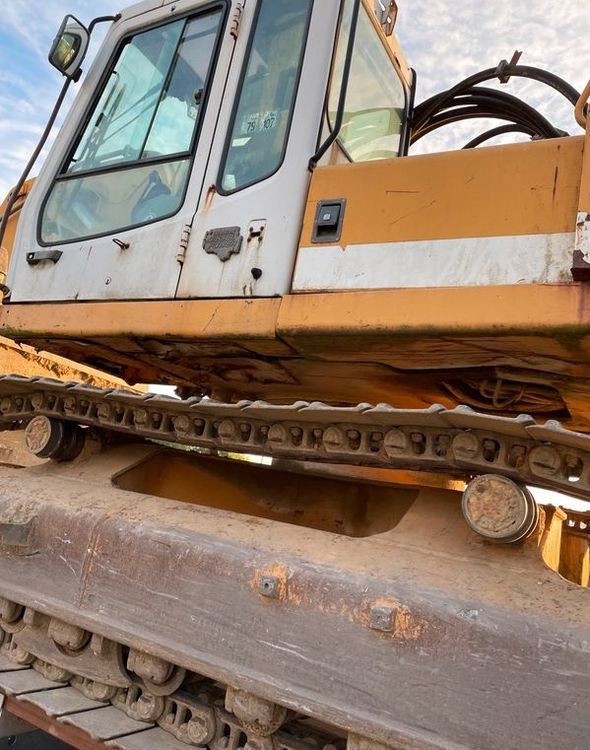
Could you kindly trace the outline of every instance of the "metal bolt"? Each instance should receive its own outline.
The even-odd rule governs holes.
[[[148,424],[149,416],[147,410],[143,409],[137,409],[133,415],[135,425],[142,427],[144,427]]]
[[[280,587],[280,582],[278,577],[269,575],[261,576],[258,586],[258,590],[261,595],[268,598],[278,598]]]
[[[456,457],[462,459],[473,459],[478,455],[480,447],[478,438],[473,433],[459,433],[453,438],[452,445],[453,452]]]
[[[40,409],[43,405],[43,395],[41,394],[33,394],[31,397],[31,406],[35,409]]]
[[[63,403],[64,411],[69,414],[75,413],[76,409],[76,399],[73,397],[66,397]],[[40,404],[39,406],[39,407],[43,404]]]
[[[110,404],[106,404],[102,403],[97,405],[97,409],[96,413],[98,418],[102,420],[107,420],[111,418],[111,414],[112,412]]]
[[[370,621],[369,626],[371,629],[383,632],[392,632],[395,627],[395,619],[396,613],[393,608],[384,606],[372,606],[370,610]]]
[[[267,438],[268,442],[277,445],[284,445],[287,441],[287,433],[286,429],[283,425],[279,424],[271,425],[267,434]]]
[[[190,430],[190,421],[188,417],[184,415],[181,415],[173,419],[174,428],[177,434],[187,434]]]
[[[330,427],[323,433],[323,442],[324,448],[328,451],[336,451],[340,449],[344,446],[345,438],[343,431],[336,427]]]
[[[218,429],[218,436],[222,439],[228,440],[232,440],[235,436],[235,426],[232,421],[224,420],[219,424]]]
[[[554,448],[547,446],[534,446],[529,453],[529,465],[534,474],[551,477],[557,474],[561,468],[561,458],[559,454]]]
[[[388,457],[392,458],[404,453],[407,450],[408,442],[407,436],[400,429],[393,429],[388,431],[384,439],[384,449]]]

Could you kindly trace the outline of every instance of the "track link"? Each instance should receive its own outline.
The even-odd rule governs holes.
[[[289,406],[247,401],[231,404],[205,399],[182,400],[151,394],[143,395],[45,379],[3,375],[0,379],[0,424],[9,430],[41,415],[64,421],[153,440],[220,451],[230,451],[299,460],[437,472],[465,477],[492,472],[517,481],[567,493],[585,499],[590,499],[590,436],[568,430],[555,420],[540,424],[527,414],[509,418],[477,413],[468,407],[460,406],[450,410],[438,405],[422,410],[402,410],[383,404],[375,406],[360,404],[355,407],[334,407],[319,403],[298,402]]]
[[[11,699],[9,706],[19,716],[47,728],[38,713],[43,714],[54,735],[80,748],[114,747],[123,750],[186,750],[189,746],[217,750],[355,750],[359,738],[354,735],[322,728],[278,705],[241,690],[236,690],[134,649],[130,649],[7,600],[0,599],[0,696]],[[62,649],[51,664],[39,657],[38,652],[45,656],[49,644]],[[27,649],[33,629],[43,629],[43,636],[37,639],[36,653]],[[66,650],[67,634],[74,637],[80,648]],[[112,654],[117,657],[119,669],[113,674]],[[78,673],[71,670],[76,660],[80,663]],[[97,637],[102,645],[96,650]]]

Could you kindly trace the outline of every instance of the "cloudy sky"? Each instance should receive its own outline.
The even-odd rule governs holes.
[[[478,70],[495,65],[503,58],[510,58],[516,48],[525,52],[522,62],[551,69],[581,90],[590,75],[590,59],[583,51],[587,43],[588,19],[585,3],[580,0],[493,0],[486,2],[471,0],[398,0],[400,15],[398,31],[411,64],[419,74],[418,101],[455,83]],[[126,0],[8,0],[3,2],[0,17],[0,194],[4,194],[16,180],[39,135],[63,80],[47,63],[46,55],[62,16],[70,12],[87,22],[96,15],[115,13]],[[571,133],[576,129],[570,109],[557,95],[548,95],[536,84],[528,83],[510,89],[522,92],[552,120]],[[424,140],[420,149],[436,149],[463,144],[468,137],[464,130],[453,129],[435,134]]]

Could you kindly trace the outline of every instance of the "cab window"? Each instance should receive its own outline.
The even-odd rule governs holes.
[[[197,16],[179,19],[135,34],[124,41],[113,64],[101,94],[91,112],[73,150],[53,185],[44,205],[40,226],[40,242],[47,245],[73,241],[105,234],[158,220],[178,211],[182,203],[189,175],[191,159],[223,16],[223,9],[219,5]]]
[[[397,157],[400,153],[407,108],[407,94],[398,72],[377,30],[371,20],[363,4],[360,9],[351,68],[347,89],[344,118],[338,142],[352,162],[359,162]],[[328,114],[330,125],[335,122],[351,21],[352,1],[345,12],[337,48],[329,99]]]
[[[237,191],[274,174],[282,163],[290,129],[312,6],[312,0],[260,0],[237,102],[230,125],[230,134],[219,180],[221,192],[225,194]]]

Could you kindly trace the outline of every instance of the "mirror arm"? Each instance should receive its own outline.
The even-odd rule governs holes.
[[[74,76],[67,77],[63,85],[47,123],[43,133],[34,151],[24,169],[17,183],[11,192],[7,201],[4,212],[0,221],[0,247],[2,246],[8,222],[15,204],[19,196],[21,190],[32,168],[45,144],[57,117],[71,83],[79,80],[82,71],[79,69]],[[121,14],[107,16],[101,16],[94,19],[90,22],[88,29],[89,37],[95,26],[99,23],[110,21],[115,22],[121,18]],[[5,299],[10,295],[5,293]]]
[[[8,221],[15,203],[25,182],[51,131],[58,113],[64,100],[72,80],[71,78],[66,78],[43,133],[35,149],[23,171],[16,185],[11,192],[4,211],[0,225],[0,248],[3,241]]]
[[[91,35],[94,28],[97,24],[110,21],[115,22],[121,19],[121,14],[114,15],[110,15],[100,16],[93,19],[89,24],[88,29],[89,35]]]

